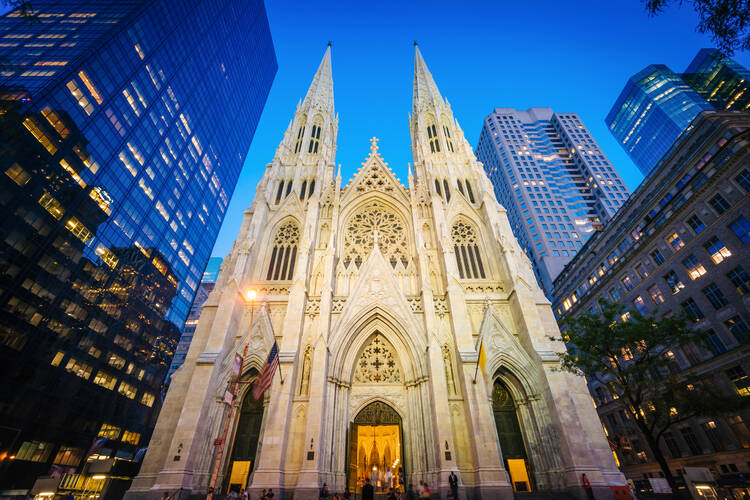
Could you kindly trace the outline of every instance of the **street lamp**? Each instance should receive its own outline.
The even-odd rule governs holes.
[[[258,294],[255,289],[250,288],[243,294],[238,292],[242,299],[250,305],[250,310],[251,314],[249,332],[247,336],[240,362],[240,366],[236,381],[234,382],[232,390],[232,400],[227,411],[224,427],[221,438],[217,440],[220,447],[217,454],[215,465],[208,490],[207,500],[212,500],[220,469],[226,443],[226,439],[231,422],[232,412],[233,414],[234,403],[238,393],[241,378],[244,370],[244,362],[246,358],[253,327],[254,319],[254,302]]]

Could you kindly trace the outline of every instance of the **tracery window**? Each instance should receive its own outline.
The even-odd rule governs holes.
[[[401,383],[403,379],[395,354],[395,348],[379,333],[376,334],[362,352],[355,368],[354,381],[361,383]]]
[[[451,234],[458,267],[459,275],[461,279],[485,279],[486,276],[478,246],[478,238],[473,227],[463,221],[458,221],[452,227]]]
[[[441,189],[439,180],[437,179],[435,179],[435,188],[438,195],[442,197]]]
[[[409,257],[406,226],[400,216],[393,211],[380,201],[374,200],[360,209],[349,218],[344,234],[344,250],[343,263],[347,267],[353,262],[358,268],[372,250],[376,238],[382,255],[395,267],[399,261],[407,266]]]
[[[465,184],[469,199],[471,203],[475,203],[475,200],[471,185],[468,179],[465,179]]]
[[[430,146],[431,153],[440,152],[440,148],[438,136],[435,124],[431,124],[427,126],[428,139]]]
[[[450,191],[447,180],[444,179],[443,181],[443,185],[446,199],[446,202],[450,202],[450,198],[451,196]]]
[[[296,153],[300,152],[304,135],[305,130],[305,126],[303,126],[299,129],[295,145],[294,153],[296,154]]]
[[[283,224],[278,230],[275,236],[273,244],[273,248],[268,270],[266,280],[291,280],[293,275],[296,259],[297,249],[300,237],[298,225],[294,221],[290,221]]]
[[[316,154],[318,152],[320,140],[321,130],[321,125],[317,123],[313,125],[309,144],[308,153]]]
[[[453,152],[454,150],[449,128],[448,127],[444,125],[443,127],[446,140],[447,146],[448,151]]]

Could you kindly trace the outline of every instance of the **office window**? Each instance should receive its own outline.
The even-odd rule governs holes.
[[[719,193],[709,200],[710,204],[719,215],[723,214],[727,210],[731,207],[729,204]]]
[[[34,462],[46,462],[51,454],[53,446],[53,444],[48,442],[32,441],[25,441],[20,447],[16,455],[15,460],[22,460]]]
[[[698,260],[695,256],[692,254],[682,261],[682,263],[688,271],[689,276],[692,281],[706,274],[706,271],[704,267]]]
[[[78,467],[83,457],[83,449],[67,446],[60,446],[53,463],[58,465]]]
[[[626,275],[620,280],[623,285],[627,291],[633,290],[634,286],[632,279],[630,277],[630,276]]]
[[[135,445],[139,445],[141,434],[132,431],[124,430],[121,440],[122,442]]]
[[[673,233],[667,237],[667,241],[675,252],[681,249],[684,245],[678,234],[675,232]]]
[[[741,366],[737,365],[726,370],[725,373],[734,385],[737,392],[740,396],[746,397],[750,396],[750,377],[747,376],[744,370]]]
[[[658,266],[664,263],[665,259],[659,249],[654,249],[650,254],[651,257],[655,264]]]
[[[714,355],[719,355],[727,351],[726,347],[724,343],[718,335],[713,329],[709,329],[704,332],[707,345]]]
[[[137,391],[135,387],[123,381],[121,381],[118,389],[118,393],[130,399],[134,399]]]
[[[727,275],[728,278],[732,283],[735,287],[737,291],[740,295],[744,295],[750,292],[750,275],[746,272],[742,266],[738,266],[731,270]]]
[[[746,192],[750,192],[750,173],[747,169],[743,169],[735,178],[737,182]]]
[[[105,423],[104,422],[101,426],[99,431],[97,435],[98,437],[102,437],[110,439],[118,439],[122,430],[122,429],[116,426]]]
[[[691,298],[680,304],[682,308],[689,318],[697,322],[703,319],[705,316],[700,309],[695,301]]]
[[[707,241],[703,246],[709,254],[716,265],[720,263],[727,258],[729,258],[732,254],[722,242],[718,238],[714,236]]]
[[[680,293],[678,292],[685,287],[681,281],[678,276],[674,271],[670,270],[664,277],[664,279],[668,285],[668,286],[672,294]]]
[[[706,226],[697,215],[693,215],[687,219],[687,223],[693,230],[697,234],[703,231],[706,227]]]
[[[640,262],[635,265],[634,269],[641,279],[645,279],[649,275],[648,272],[642,262]]]
[[[154,395],[150,393],[144,392],[141,397],[141,403],[144,405],[148,407],[152,407],[155,400],[155,396]]]
[[[105,388],[109,390],[113,390],[117,382],[117,378],[103,371],[99,370],[93,379],[94,383]]]
[[[690,427],[684,427],[680,428],[680,432],[687,445],[692,455],[698,455],[702,453],[702,450],[698,442],[696,435]]]
[[[735,337],[738,342],[743,344],[750,341],[750,328],[743,318],[738,315],[736,315],[723,322],[726,329]]]
[[[647,290],[654,304],[658,305],[664,302],[664,299],[658,286],[654,284],[650,287]]]
[[[644,315],[648,313],[648,309],[646,306],[644,299],[640,296],[636,296],[632,303],[635,308],[639,312]]]
[[[702,291],[703,293],[715,309],[720,309],[728,304],[728,302],[721,290],[717,287],[715,283],[712,283],[706,287]]]
[[[739,239],[745,244],[750,243],[750,223],[744,216],[740,216],[737,220],[730,224],[730,228]]]
[[[620,297],[620,295],[616,288],[615,289],[614,287],[609,290],[609,293],[613,301],[615,302],[619,301]]]
[[[92,372],[92,367],[89,365],[81,361],[71,357],[66,365],[65,370],[76,375],[81,378],[88,379]]]

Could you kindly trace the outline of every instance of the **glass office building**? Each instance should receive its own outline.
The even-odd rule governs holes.
[[[160,406],[164,380],[255,130],[277,68],[277,64],[263,1],[171,2],[166,0],[70,1],[35,1],[33,21],[13,11],[0,19],[0,191],[0,338],[0,496],[26,491],[38,476],[64,473],[71,493],[85,483],[86,458],[109,458],[124,477],[138,450],[146,446]]]
[[[603,226],[627,199],[630,192],[578,115],[574,113],[556,113],[550,108],[539,107],[523,111],[512,108],[497,108],[485,118],[475,152],[493,185],[496,196],[506,209],[515,236],[530,258],[537,280],[548,296],[552,297],[553,281],[592,233]]]
[[[747,90],[750,74],[748,70],[714,49],[702,49],[697,55],[683,74],[677,74],[664,65],[650,65],[630,78],[607,116],[605,121],[611,132],[644,175],[648,174],[682,134],[689,129],[694,118],[703,110],[746,110],[750,105],[750,94]]]

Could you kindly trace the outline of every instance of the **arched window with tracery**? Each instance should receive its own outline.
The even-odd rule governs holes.
[[[451,136],[449,127],[448,127],[444,125],[443,127],[448,151],[450,152],[454,152],[454,149]]]
[[[440,148],[438,136],[436,127],[434,123],[427,126],[428,139],[430,146],[431,153],[440,152]]]
[[[343,265],[348,268],[352,262],[358,268],[371,252],[376,240],[383,256],[394,268],[400,261],[405,267],[409,260],[408,240],[406,226],[402,218],[381,201],[373,200],[353,214],[348,220],[344,234]]]
[[[276,281],[291,280],[293,275],[300,235],[298,224],[292,221],[288,221],[279,228],[274,238],[272,252],[266,279]]]
[[[295,154],[299,152],[300,152],[305,131],[305,127],[304,125],[299,128],[297,137],[296,139],[294,152]]]
[[[321,126],[320,122],[316,120],[316,121],[312,128],[308,150],[308,154],[309,153],[317,154],[319,149],[320,140],[321,132]]]
[[[458,221],[453,226],[451,230],[452,241],[453,241],[459,275],[460,279],[485,279],[486,276],[478,245],[479,241],[476,232],[473,227],[464,221]]]

